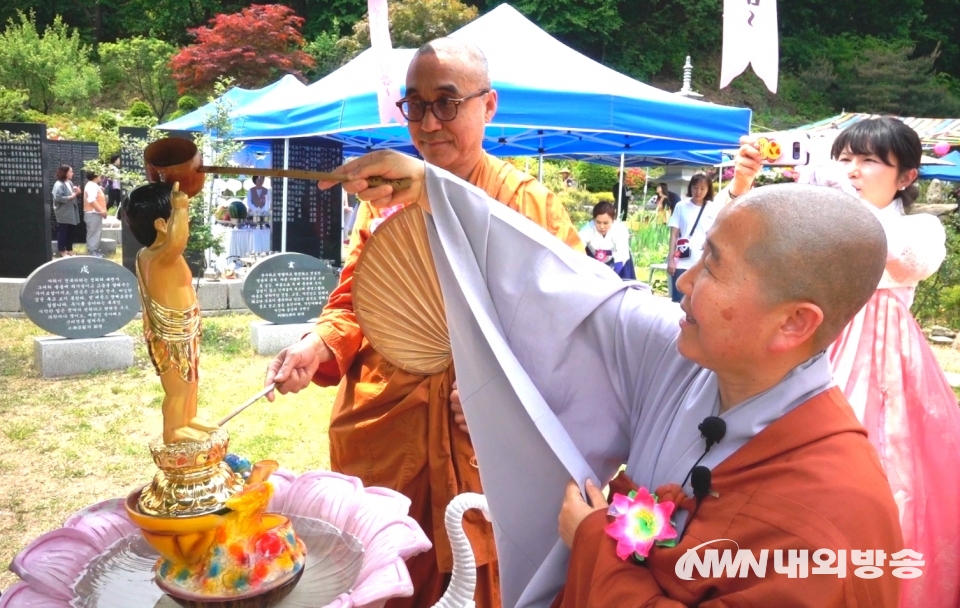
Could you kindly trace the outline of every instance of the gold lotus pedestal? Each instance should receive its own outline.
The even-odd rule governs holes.
[[[139,527],[144,539],[162,555],[155,568],[156,583],[179,604],[191,608],[262,608],[274,605],[293,590],[303,573],[305,562],[305,547],[294,531],[291,522],[282,515],[264,513],[273,489],[265,482],[277,465],[271,461],[256,463],[247,482],[224,462],[229,440],[228,432],[221,427],[205,441],[164,444],[160,437],[148,446],[159,469],[150,484],[129,494],[125,504],[129,518]],[[211,572],[222,573],[232,567],[234,576],[228,570],[223,577],[211,577]],[[258,575],[262,584],[253,584]]]
[[[145,515],[167,517],[187,517],[212,513],[222,510],[230,496],[243,487],[245,481],[223,461],[227,453],[229,436],[225,428],[220,428],[212,434],[207,441],[164,444],[161,436],[148,446],[154,461],[159,469],[149,487],[145,488],[138,501],[139,510]]]

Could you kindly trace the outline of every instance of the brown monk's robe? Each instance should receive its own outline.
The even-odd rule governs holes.
[[[414,597],[390,601],[387,606],[429,607],[440,598],[452,571],[452,553],[444,526],[445,507],[460,492],[483,492],[469,436],[454,423],[449,404],[454,368],[431,376],[416,375],[399,370],[382,358],[363,336],[355,316],[351,294],[353,272],[360,252],[371,233],[371,223],[381,218],[380,212],[365,202],[359,208],[348,255],[338,287],[333,293],[314,330],[335,355],[335,360],[320,366],[313,381],[322,386],[340,385],[329,428],[332,470],[359,477],[365,485],[386,487],[401,492],[412,500],[409,513],[421,526],[435,548],[406,561],[414,587]],[[547,229],[571,246],[583,251],[581,241],[563,206],[554,194],[530,176],[486,153],[467,181]],[[492,527],[477,511],[470,511],[463,520],[478,564],[477,607],[499,607],[499,581]]]
[[[566,585],[551,606],[557,608],[658,607],[700,606],[710,608],[725,606],[848,608],[897,607],[900,583],[885,563],[883,576],[870,580],[855,576],[850,550],[885,550],[887,557],[903,548],[898,512],[876,454],[845,398],[836,387],[818,394],[766,428],[713,470],[712,488],[720,497],[706,496],[676,548],[654,547],[642,566],[618,558],[615,551],[616,541],[603,531],[609,520],[604,510],[594,512],[581,523],[575,534]],[[714,539],[731,539],[759,559],[761,549],[769,549],[765,578],[758,578],[751,569],[749,578],[702,578],[694,568],[691,581],[683,581],[675,575],[675,565],[688,549]],[[774,570],[774,549],[807,549],[810,568],[807,578],[790,579]],[[819,549],[846,550],[847,570],[844,579],[832,574],[813,574],[813,552]],[[694,503],[674,484],[657,489],[658,496],[694,508]],[[731,543],[722,541],[697,550],[702,560],[705,549],[738,549]],[[611,482],[611,491],[625,492]]]

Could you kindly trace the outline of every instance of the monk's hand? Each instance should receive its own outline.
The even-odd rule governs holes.
[[[572,548],[575,533],[581,522],[594,511],[609,508],[601,490],[594,485],[592,481],[588,479],[585,485],[587,494],[590,502],[586,502],[581,495],[578,484],[572,479],[568,484],[559,517],[559,535],[568,548]]]
[[[735,159],[734,177],[728,191],[735,196],[743,195],[751,189],[757,174],[762,170],[761,157],[756,138],[749,136],[744,136],[739,139],[741,144]]]
[[[451,388],[452,388],[450,398],[450,407],[454,414],[454,421],[463,432],[469,433],[464,414],[456,381],[454,381]]]
[[[268,386],[272,383],[276,383],[276,390],[282,394],[296,393],[305,388],[309,385],[320,364],[332,360],[335,356],[318,335],[311,333],[295,344],[282,350],[268,366],[264,386]],[[270,391],[266,396],[269,401],[274,401],[275,397],[274,391]]]
[[[424,180],[425,169],[424,162],[413,157],[396,152],[383,150],[370,153],[349,162],[337,169],[336,173],[346,175],[347,180],[341,184],[346,192],[357,195],[361,199],[369,202],[375,207],[380,208],[416,202],[427,209]],[[395,191],[392,185],[371,186],[366,179],[375,176],[390,179],[410,178],[411,184],[409,188]],[[318,184],[319,188],[326,189],[339,182],[321,180]]]

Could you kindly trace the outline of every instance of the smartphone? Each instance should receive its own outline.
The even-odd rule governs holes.
[[[783,133],[767,133],[757,138],[757,145],[760,151],[762,164],[773,166],[796,166],[810,164],[810,135],[785,132]]]

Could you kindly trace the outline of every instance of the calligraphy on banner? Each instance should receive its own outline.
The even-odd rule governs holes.
[[[752,65],[754,71],[772,93],[776,93],[777,89],[779,64],[779,48],[776,0],[724,0],[723,25],[723,43],[720,88],[725,88],[737,76],[744,72],[748,65]]]

